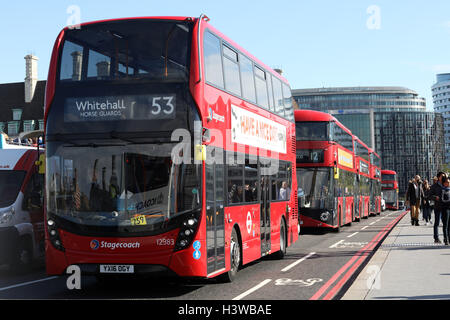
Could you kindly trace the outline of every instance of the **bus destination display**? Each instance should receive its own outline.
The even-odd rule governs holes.
[[[168,95],[149,95],[117,96],[87,97],[66,98],[64,108],[64,122],[102,121],[135,120],[161,120],[174,119],[176,115],[176,94],[170,94]]]

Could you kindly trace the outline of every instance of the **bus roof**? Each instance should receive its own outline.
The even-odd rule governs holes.
[[[143,17],[131,17],[117,18],[111,19],[97,20],[80,23],[79,26],[81,27],[93,24],[106,23],[118,21],[135,20],[144,20],[148,19],[163,20],[174,20],[183,21],[189,19],[193,20],[194,22],[197,18],[192,17],[172,16],[145,16]],[[68,26],[64,28],[64,30],[68,30],[72,27]]]
[[[307,121],[316,122],[314,121],[320,122],[327,121],[327,122],[331,121],[335,121],[338,122],[338,121],[335,117],[328,113],[312,110],[295,110],[294,113],[296,122],[297,121]]]
[[[381,170],[381,174],[383,175],[384,174],[395,175],[397,174],[396,171],[390,170]]]
[[[316,122],[336,122],[336,124],[349,134],[353,136],[354,136],[350,130],[341,123],[332,115],[328,113],[312,110],[295,110],[294,113],[296,123],[297,121]]]
[[[208,23],[209,19],[203,21],[209,29],[219,36],[229,44],[244,54],[258,65],[263,68],[271,72],[275,76],[287,84],[288,84],[288,80],[280,74],[269,67],[262,62],[239,45]],[[80,27],[86,26],[94,24],[106,23],[118,21],[137,20],[169,20],[180,21],[191,20],[196,23],[199,18],[194,17],[180,16],[145,16],[143,17],[130,17],[110,19],[92,21],[88,22],[81,23]],[[65,32],[71,28],[68,26],[63,29]]]

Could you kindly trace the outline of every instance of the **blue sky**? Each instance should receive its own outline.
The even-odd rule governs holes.
[[[101,0],[35,1],[16,0],[2,3],[0,14],[0,34],[2,41],[0,53],[0,83],[23,81],[25,72],[23,57],[31,52],[39,57],[39,80],[46,79],[52,46],[58,33],[67,24],[71,14],[66,11],[73,4],[80,8],[81,22],[108,18],[160,15],[192,16],[196,17],[203,13],[209,16],[213,25],[268,65],[282,68],[293,89],[335,86],[359,86],[382,85],[404,86],[414,90],[427,99],[427,108],[432,109],[431,88],[438,72],[450,72],[450,0],[397,0],[393,1],[377,0],[324,0],[320,1],[292,0],[233,0],[223,1],[211,0],[105,1]],[[377,12],[367,10],[370,6],[376,6]]]

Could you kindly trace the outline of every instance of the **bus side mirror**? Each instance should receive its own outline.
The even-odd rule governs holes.
[[[38,173],[41,174],[45,174],[45,154],[40,154],[39,156],[39,160],[35,162],[35,164],[38,168]]]
[[[339,169],[338,167],[334,167],[334,179],[338,180],[339,178]]]
[[[195,161],[206,161],[206,146],[204,145],[195,145],[195,149],[194,154]]]

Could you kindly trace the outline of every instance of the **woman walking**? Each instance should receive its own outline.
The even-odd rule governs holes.
[[[448,179],[445,173],[439,172],[437,176],[438,178],[438,182],[434,184],[431,188],[431,199],[435,200],[434,211],[435,218],[434,223],[434,237],[435,243],[441,243],[439,236],[438,229],[441,219],[443,223],[443,229],[444,243],[448,245],[448,213],[447,206],[442,200],[443,193],[444,189],[444,184],[448,184]]]
[[[409,183],[408,188],[406,194],[406,205],[410,204],[411,222],[412,225],[419,226],[419,220],[418,220],[420,209],[421,204],[423,197],[423,192],[421,183],[419,175],[416,175],[413,181]]]
[[[430,201],[431,192],[431,188],[427,180],[424,180],[423,187],[424,196],[422,202],[422,212],[423,218],[425,221],[425,223],[428,227],[428,225],[431,220],[431,215],[432,207]]]

